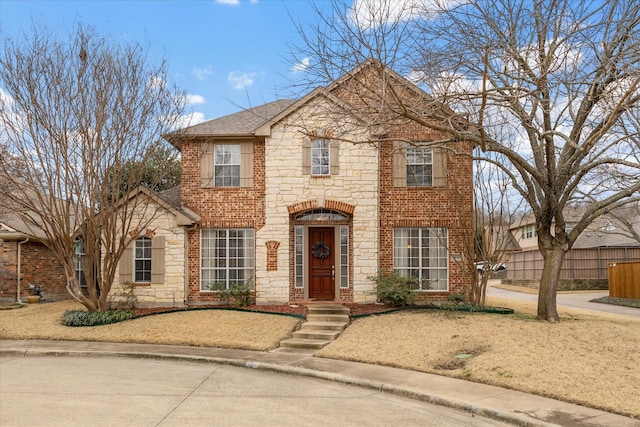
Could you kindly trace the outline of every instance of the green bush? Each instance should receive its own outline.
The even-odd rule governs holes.
[[[377,276],[368,278],[376,283],[376,289],[377,301],[381,302],[387,305],[401,307],[414,304],[416,296],[416,290],[418,287],[418,280],[414,277],[405,277],[401,276],[396,272],[380,272]]]
[[[63,318],[63,325],[74,327],[95,326],[109,324],[131,319],[135,316],[132,310],[114,310],[98,312],[90,312],[83,310],[69,310],[64,313]]]
[[[224,301],[228,304],[233,300],[233,305],[237,307],[244,307],[252,304],[254,300],[251,287],[249,284],[245,283],[246,284],[235,284],[231,285],[229,289],[223,289],[219,291],[220,299]]]

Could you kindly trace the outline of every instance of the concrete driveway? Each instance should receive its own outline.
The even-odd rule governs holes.
[[[591,300],[603,297],[608,295],[608,291],[578,291],[576,292],[561,292],[557,294],[557,304],[558,308],[564,307],[568,308],[586,310],[598,313],[605,313],[635,317],[640,319],[640,309],[637,308],[590,302]],[[537,293],[522,292],[498,288],[495,286],[500,284],[500,280],[491,280],[487,290],[487,296],[506,299],[510,299],[518,301],[527,301],[537,303],[538,297]]]
[[[270,371],[210,363],[119,357],[90,357],[45,356],[41,357],[3,357],[0,361],[0,425],[5,426],[343,426],[504,426],[508,424],[486,419],[467,413],[373,390],[311,378]]]

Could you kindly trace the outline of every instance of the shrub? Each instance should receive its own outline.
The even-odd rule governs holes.
[[[246,283],[244,284],[235,284],[231,285],[229,289],[224,289],[219,291],[220,298],[225,301],[229,304],[233,299],[233,305],[238,307],[244,307],[249,305],[254,302],[251,286]]]
[[[416,293],[415,289],[418,287],[418,280],[414,277],[405,277],[401,276],[396,272],[380,272],[377,276],[368,278],[376,283],[376,289],[377,301],[393,306],[400,307],[414,304]]]
[[[122,284],[120,291],[113,292],[112,291],[108,297],[109,299],[108,303],[111,310],[133,310],[136,306],[137,302],[137,298],[134,291],[135,287],[133,283],[127,281]]]
[[[67,310],[63,316],[63,324],[67,326],[77,327],[90,326],[95,326],[115,323],[131,319],[135,316],[132,310],[114,310],[99,312],[90,312],[83,310]]]

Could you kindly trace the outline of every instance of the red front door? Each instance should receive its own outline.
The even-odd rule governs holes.
[[[309,295],[310,299],[335,300],[335,264],[334,241],[334,228],[309,228],[309,234],[308,252],[309,260],[309,284],[310,282]]]

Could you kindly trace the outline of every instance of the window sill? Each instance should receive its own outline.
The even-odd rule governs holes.
[[[151,285],[151,283],[149,282],[135,282],[131,284],[135,287],[150,287]]]

